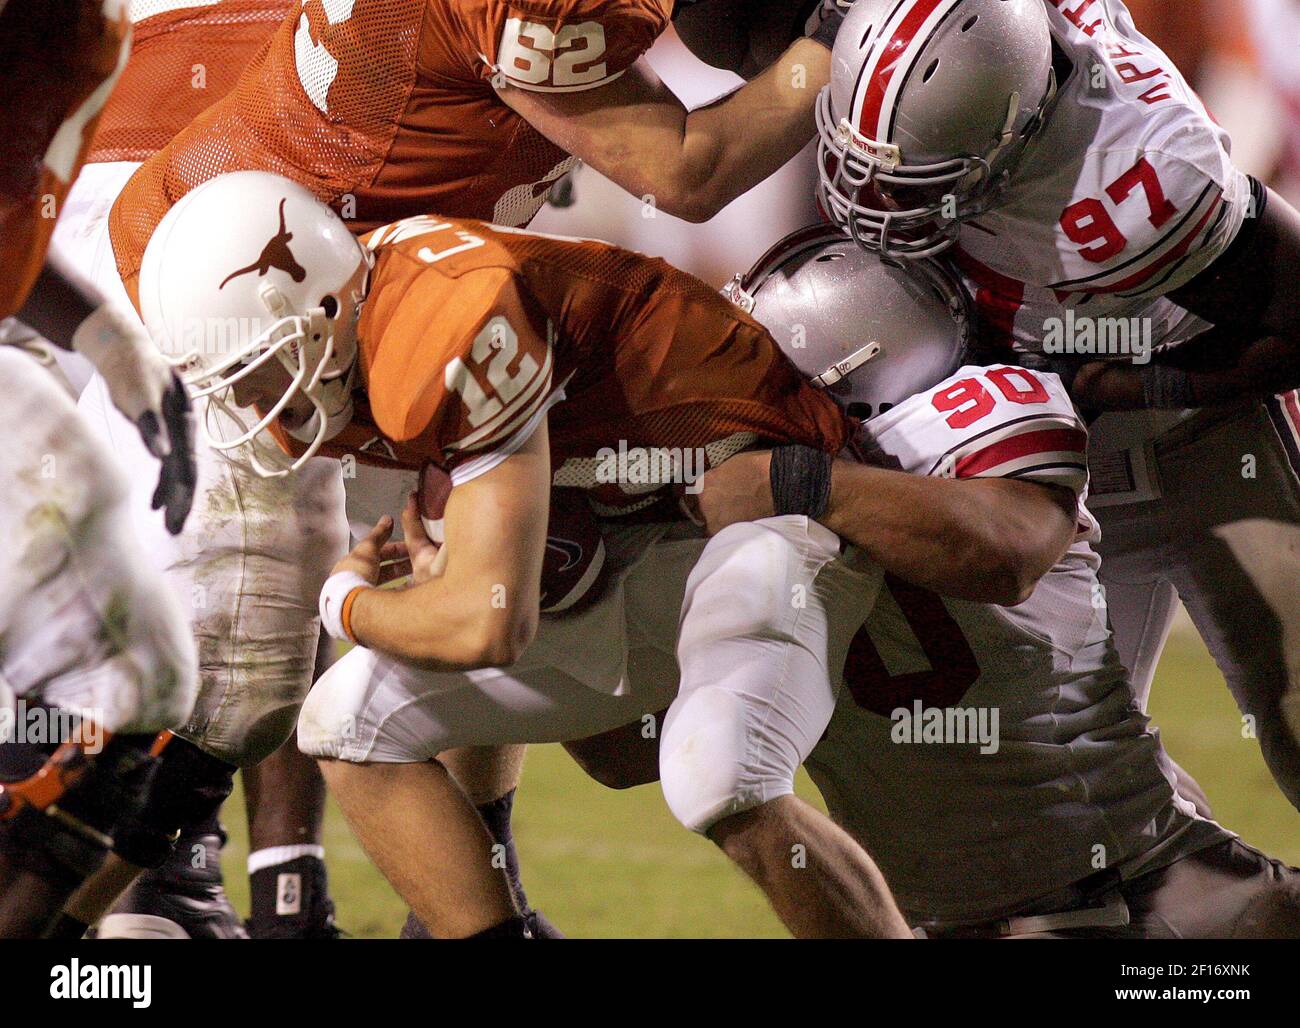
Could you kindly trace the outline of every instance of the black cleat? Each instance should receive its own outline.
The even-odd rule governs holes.
[[[253,913],[247,924],[248,934],[255,939],[338,939],[342,933],[335,923],[335,907],[329,896],[327,874],[324,862],[315,856],[303,856],[257,870],[250,877]]]
[[[566,937],[542,914],[536,910],[530,910],[524,916],[524,921],[532,938],[537,939],[562,939]],[[432,936],[413,912],[408,912],[408,917],[401,930],[399,938],[405,940],[432,940]]]
[[[220,866],[220,852],[225,836],[208,832],[182,836],[168,860],[159,868],[145,871],[128,890],[109,914],[100,923],[95,937],[99,939],[126,938],[147,939],[248,939],[248,933],[225,893]]]

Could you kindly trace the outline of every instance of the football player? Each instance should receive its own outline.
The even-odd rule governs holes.
[[[200,392],[218,404],[257,403],[261,420],[224,444],[251,446],[259,466],[293,469],[323,450],[416,467],[431,459],[451,474],[442,548],[435,561],[411,505],[403,518],[419,584],[399,593],[375,589],[388,519],[337,569],[322,594],[322,617],[333,633],[362,644],[317,686],[299,724],[300,745],[326,760],[327,777],[377,862],[436,935],[519,930],[507,896],[491,876],[483,829],[464,822],[461,799],[431,759],[451,741],[481,744],[586,735],[663,706],[673,690],[640,696],[630,647],[661,669],[680,651],[684,686],[663,730],[683,742],[665,762],[665,790],[678,819],[713,838],[756,879],[795,934],[895,934],[901,926],[868,858],[792,794],[794,770],[819,736],[834,700],[830,669],[842,663],[847,638],[830,630],[827,607],[867,602],[871,589],[835,539],[800,510],[820,491],[791,476],[774,519],[733,527],[707,544],[682,517],[671,483],[760,441],[799,441],[826,453],[842,449],[851,426],[835,403],[803,383],[761,328],[706,287],[664,264],[601,244],[536,236],[454,219],[414,218],[381,228],[366,239],[377,261],[369,282],[338,221],[280,179],[246,173],[208,182],[174,206],[151,242],[141,281],[141,306]],[[864,469],[878,503],[928,509],[930,519],[883,517],[870,540],[894,567],[928,584],[940,581],[939,565],[970,571],[952,588],[988,600],[1019,601],[1074,534],[1075,493],[1068,488],[1005,480],[953,483]],[[622,517],[605,538],[620,574],[609,601],[537,632],[539,579],[548,485],[585,489],[601,512]],[[236,345],[204,355],[179,330],[197,316],[248,326]],[[234,198],[256,196],[265,243],[223,217]],[[677,455],[659,475],[619,474],[617,453]],[[930,285],[907,280],[893,290],[930,295],[930,316],[951,324],[955,314]],[[1056,445],[1072,441],[1077,478],[1084,435],[1072,414]],[[650,545],[676,556],[674,577],[641,560]],[[926,369],[937,379],[955,365],[950,336]],[[1004,388],[1037,404],[1040,385],[1008,378]],[[790,839],[804,841],[809,863],[791,874]],[[845,354],[847,367],[871,358],[875,345],[865,340]],[[986,512],[976,532],[956,529],[973,508]],[[676,582],[675,602],[656,602],[655,589]],[[450,718],[441,701],[484,711]],[[262,439],[268,430],[291,450],[287,459]],[[680,645],[675,613],[687,592]]]
[[[124,185],[143,161],[163,147],[200,112],[228,93],[241,73],[288,12],[293,0],[131,0],[132,43],[123,72],[99,119],[81,174],[73,185],[51,243],[51,253],[118,302],[124,318],[137,319],[117,275],[107,228],[109,210]],[[161,794],[175,793],[171,801],[145,813],[169,821],[182,817],[182,834],[174,846],[163,846],[157,836],[171,837],[177,824],[160,824],[158,833],[147,832],[142,822],[136,844],[121,838],[118,852],[74,898],[58,931],[77,936],[111,904],[143,863],[151,866],[97,929],[99,937],[166,932],[184,937],[243,938],[245,928],[225,896],[218,855],[224,836],[217,814],[223,791],[228,791],[234,764],[206,754],[179,736],[164,752],[156,784]],[[334,932],[319,832],[325,789],[316,768],[290,746],[257,768],[246,768],[245,792],[250,818],[251,931],[256,935],[327,935]],[[318,650],[330,653],[312,634],[311,609],[294,612],[291,625],[273,620],[274,612],[259,618],[258,631],[279,652],[274,660],[249,650],[261,679],[308,677]],[[245,675],[237,616],[229,615],[218,633],[209,620],[195,623],[201,658],[205,667],[229,658],[232,676]],[[304,475],[299,500],[309,508],[320,482]],[[222,594],[211,587],[207,601],[217,610]],[[98,402],[106,402],[102,382],[95,385]],[[293,903],[278,897],[281,889],[292,890]],[[162,530],[151,517],[145,533]],[[280,551],[293,556],[286,541]]]
[[[723,37],[741,41],[753,82],[715,104],[688,113],[639,58],[667,25],[672,5],[665,0],[576,0],[523,10],[495,0],[454,6],[422,0],[302,0],[239,84],[143,166],[112,209],[112,237],[119,270],[133,298],[143,249],[167,208],[193,186],[225,171],[260,168],[296,179],[334,207],[357,233],[428,209],[522,226],[539,210],[551,186],[581,158],[658,209],[697,219],[706,217],[786,161],[813,136],[813,95],[825,79],[838,9],[810,16],[817,39],[802,38],[807,3],[766,4],[765,29],[749,31],[753,19],[729,17],[696,28],[695,45],[706,48]],[[176,544],[169,543],[137,498],[140,528],[183,595],[198,592],[206,601],[193,609],[201,649],[212,655],[189,734],[213,754],[243,766],[261,757],[284,732],[310,681],[302,669],[316,593],[343,545],[342,483],[336,463],[306,466],[293,484],[263,480],[248,466],[200,447],[200,527]],[[458,771],[508,843],[508,767],[474,773],[474,765]],[[263,593],[269,581],[276,601],[251,608],[238,602],[247,587]],[[262,516],[289,501],[312,526]],[[272,634],[285,640],[273,653],[259,652],[256,641]],[[103,392],[92,386],[83,405],[105,411]],[[268,688],[259,683],[267,665],[285,667]],[[772,66],[760,73],[754,65],[759,52]],[[501,764],[519,763],[517,755],[502,754]]]
[[[1276,937],[1299,931],[1300,872],[1269,859],[1197,812],[1178,792],[1176,771],[1139,708],[1111,640],[1097,578],[1096,525],[1081,502],[1075,541],[1023,603],[1009,607],[953,598],[887,573],[850,645],[834,716],[806,763],[834,818],[877,856],[907,920],[924,937]],[[900,380],[885,373],[901,357],[899,347],[849,373],[839,385],[840,401],[866,414],[860,443],[865,461],[922,475],[1010,474],[1041,480],[1078,469],[1022,444],[1066,421],[1070,401],[1042,375],[1050,400],[1043,408],[1012,403],[1000,388],[1008,369],[967,368],[942,383],[902,397]],[[842,252],[845,242],[795,236],[779,245],[730,290],[784,346],[786,354],[811,378],[839,361],[845,337],[915,340],[915,330],[885,329],[881,294]],[[570,746],[588,772],[615,789],[655,781],[666,737],[648,739],[639,724]],[[714,511],[711,491],[732,462],[705,475],[704,510]],[[1029,417],[1030,433],[1007,439],[1007,429]],[[964,436],[983,450],[951,449]],[[924,309],[913,303],[893,318]]]
[[[1300,265],[1300,216],[1280,198],[1232,166],[1227,140],[1169,59],[1137,32],[1119,0],[860,0],[850,12],[818,110],[824,202],[833,219],[864,246],[898,261],[951,250],[975,296],[985,341],[1002,353],[1043,353],[1069,361],[1093,360],[1072,382],[1075,398],[1100,409],[1147,409],[1100,418],[1092,438],[1093,500],[1102,522],[1102,581],[1120,653],[1143,705],[1179,597],[1206,641],[1282,790],[1300,805],[1300,736],[1282,713],[1300,665],[1289,628],[1300,607],[1300,496],[1289,451],[1264,405],[1227,401],[1291,389],[1300,378],[1296,270]]]
[[[1081,503],[1075,541],[1022,604],[1007,608],[942,596],[890,574],[848,651],[843,688],[824,738],[805,762],[835,818],[877,858],[908,922],[929,936],[1011,937],[1035,934],[1187,938],[1280,933],[1250,924],[1250,909],[1278,887],[1300,896],[1300,872],[1269,859],[1193,809],[1175,790],[1176,773],[1141,711],[1110,637],[1099,585],[1096,524]],[[885,410],[863,424],[866,459],[917,474],[1002,474],[1047,481],[1053,464],[996,428],[1033,414],[1047,433],[1051,414],[1066,421],[1070,401],[1054,391],[1052,405],[1016,405],[998,386],[998,370],[970,371],[960,391],[946,383],[897,403],[897,388],[869,365],[847,378],[847,401]],[[758,265],[744,283],[755,316],[779,340],[790,340],[802,325],[801,345],[785,353],[809,375],[833,363],[855,317],[826,297],[851,296],[865,301],[856,316],[878,325],[873,295],[862,296],[850,270],[818,259],[835,247],[786,244]],[[958,437],[974,435],[986,446],[978,453],[952,450]],[[955,710],[965,735],[935,728]],[[987,395],[982,404],[954,404],[955,398],[979,396],[978,385]],[[1294,912],[1286,932],[1300,931]]]
[[[0,574],[7,592],[0,600],[0,708],[0,937],[32,937],[46,930],[73,889],[100,865],[121,824],[137,810],[154,768],[155,735],[186,717],[195,696],[196,661],[189,635],[129,531],[124,505],[126,487],[103,443],[88,430],[50,370],[17,346],[0,346],[3,418],[14,437],[0,455],[0,513],[6,541]],[[131,31],[122,0],[11,1],[0,4],[0,87],[6,99],[0,118],[0,250],[6,277],[0,283],[0,317],[23,310],[58,342],[68,342],[98,366],[113,400],[163,464],[154,500],[178,532],[189,510],[194,473],[186,393],[140,328],[42,262],[54,223],[80,165],[89,136],[124,62]]]

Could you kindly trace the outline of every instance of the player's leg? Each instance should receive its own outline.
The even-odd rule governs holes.
[[[840,558],[840,539],[806,518],[787,517],[730,526],[709,542],[691,575],[683,602],[678,657],[681,669],[680,692],[666,716],[661,743],[660,777],[669,807],[685,826],[709,836],[760,886],[787,927],[799,937],[906,936],[910,934],[878,869],[863,849],[827,817],[793,795],[795,773],[830,721],[848,639],[865,618],[879,583],[878,575],[854,573]]]
[[[98,938],[198,938],[243,939],[249,936],[224,891],[219,854],[226,837],[218,819],[221,807],[232,790],[236,766],[208,754],[188,740],[172,736],[162,750],[152,786],[139,814],[130,820],[115,839],[114,856],[124,865],[142,870],[98,927]],[[93,921],[95,910],[83,909],[84,920]]]
[[[1176,519],[1179,512],[1158,500],[1136,506],[1104,507],[1097,511],[1102,528],[1102,539],[1098,547],[1102,560],[1098,575],[1104,589],[1104,608],[1120,660],[1129,672],[1129,679],[1140,709],[1146,710],[1156,668],[1174,621],[1179,600],[1177,592],[1168,578],[1168,560],[1157,541],[1166,534],[1169,519]],[[1209,800],[1199,784],[1171,757],[1170,763],[1177,778],[1176,789],[1206,817],[1211,817]]]
[[[253,938],[335,938],[338,933],[334,921],[334,905],[329,896],[322,831],[325,802],[325,782],[315,762],[300,752],[295,735],[261,763],[244,769],[242,779],[249,831],[250,916],[247,929]],[[334,662],[335,642],[322,632],[319,642],[313,678],[318,680]]]
[[[1129,907],[1131,921],[1147,938],[1300,938],[1300,872],[1234,838],[1198,851],[1167,866],[1124,883],[1121,890]]]
[[[1292,804],[1300,808],[1300,724],[1288,725],[1287,706],[1300,704],[1300,489],[1281,440],[1264,407],[1255,407],[1160,449],[1162,476],[1177,493],[1181,518],[1168,530],[1177,537],[1171,541],[1170,576],[1244,716],[1239,732],[1245,741],[1256,737],[1271,774]]]
[[[6,587],[0,606],[5,646],[0,662],[0,677],[11,703],[39,702],[44,710],[71,712],[115,736],[104,750],[74,761],[75,775],[61,765],[45,765],[54,752],[8,751],[2,834],[9,880],[3,883],[10,928],[25,931],[38,919],[52,920],[71,891],[101,864],[119,820],[136,806],[153,767],[149,747],[157,730],[186,717],[194,698],[196,660],[186,627],[131,533],[123,505],[126,489],[107,449],[78,416],[72,402],[43,367],[18,350],[0,346],[0,379],[7,384],[0,402],[12,441],[0,454],[0,532],[7,541],[0,559],[0,576]],[[47,889],[35,888],[30,880],[44,875],[57,884]],[[44,780],[62,784],[51,793],[40,784]]]
[[[150,476],[144,473],[149,459],[135,433],[107,403],[101,383],[93,380],[81,398],[81,406],[108,439],[118,458],[132,473],[131,507],[137,529],[177,604],[185,611],[200,654],[200,690],[193,714],[177,731],[211,757],[228,765],[250,765],[272,753],[291,733],[299,705],[310,686],[319,637],[316,595],[333,562],[345,551],[347,538],[338,461],[315,460],[289,479],[265,480],[199,442],[199,484],[191,520],[180,537],[169,537],[149,503]],[[219,863],[209,860],[200,868],[169,860],[149,873],[116,912],[162,917],[193,907],[196,892],[211,898],[208,914],[222,908],[232,920],[233,912],[210,878],[219,875]],[[220,843],[223,834],[213,818],[196,807],[184,820],[193,836],[183,842],[188,851],[205,853]],[[182,926],[188,935],[202,935],[215,924],[210,916]]]
[[[603,650],[622,651],[619,634],[595,630],[624,609],[618,589],[614,596],[572,619],[544,621],[519,670],[437,674],[397,665],[360,648],[348,653],[315,687],[304,706],[298,727],[303,750],[321,758],[327,781],[368,853],[435,936],[455,938],[488,930],[522,931],[524,922],[513,901],[501,859],[479,813],[433,756],[449,750],[562,740],[592,735],[627,723],[663,706],[677,684],[671,679],[646,694],[623,686],[616,661],[605,660]],[[614,669],[614,680],[598,688],[546,663],[553,653],[572,660],[585,649],[593,666]]]

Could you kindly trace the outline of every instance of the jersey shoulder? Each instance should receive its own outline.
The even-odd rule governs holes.
[[[1191,280],[1227,249],[1249,212],[1249,181],[1231,162],[1230,141],[1167,56],[1137,32],[1122,5],[1102,0],[1048,4],[1054,39],[1073,64],[1044,126],[993,215],[978,219],[988,234],[968,233],[973,248],[1014,252],[1026,280],[1055,291],[1062,302],[1100,295],[1128,299],[1166,294]]]
[[[464,480],[456,471],[475,457],[517,445],[516,434],[531,428],[552,397],[553,352],[547,320],[529,291],[518,268],[487,253],[476,261],[462,260],[452,273],[438,265],[444,260],[489,248],[463,229],[448,235],[441,249],[414,239],[380,248],[372,287],[358,327],[367,399],[377,428],[391,441],[413,444],[424,456],[452,472],[454,482]],[[447,256],[457,246],[468,249]]]
[[[461,0],[451,12],[482,78],[492,78],[496,84],[537,91],[568,92],[600,87],[618,77],[645,52],[670,23],[672,0]]]
[[[868,450],[878,450],[909,473],[952,478],[1018,478],[1065,486],[1081,496],[1087,487],[1087,432],[1058,376],[1008,365],[965,366],[936,386],[916,394],[865,424],[864,437]]]

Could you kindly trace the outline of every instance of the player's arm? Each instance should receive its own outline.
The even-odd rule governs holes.
[[[954,598],[1010,606],[1026,601],[1038,580],[1063,556],[1076,534],[1077,495],[1063,486],[1001,478],[955,479],[928,477],[837,459],[832,463],[829,501],[818,521],[861,549],[887,571],[911,583]],[[774,515],[770,473],[772,451],[757,451],[735,456],[704,475],[698,510],[711,534],[735,522]]]
[[[343,621],[355,642],[411,664],[435,670],[459,670],[510,665],[532,641],[538,622],[540,580],[547,526],[550,472],[546,418],[521,447],[490,470],[451,489],[445,509],[442,573],[406,589],[355,588]],[[355,573],[372,585],[379,581],[379,566],[392,525],[387,519],[346,558],[335,567],[334,574]],[[407,527],[408,537],[421,538],[416,518]]]
[[[572,92],[532,91],[506,82],[498,92],[502,100],[548,138],[637,197],[649,197],[660,210],[696,223],[705,221],[793,158],[815,133],[814,107],[816,96],[829,77],[830,49],[811,38],[799,38],[773,64],[738,90],[707,106],[689,112],[642,58],[614,81],[591,90]]]
[[[1300,213],[1270,189],[1258,218],[1247,222],[1227,251],[1188,284],[1169,295],[1175,302],[1214,324],[1215,328],[1144,367],[1093,361],[1080,368],[1071,390],[1080,403],[1100,410],[1151,407],[1199,407],[1262,398],[1300,386],[1300,291],[1295,284],[1300,273]]]

